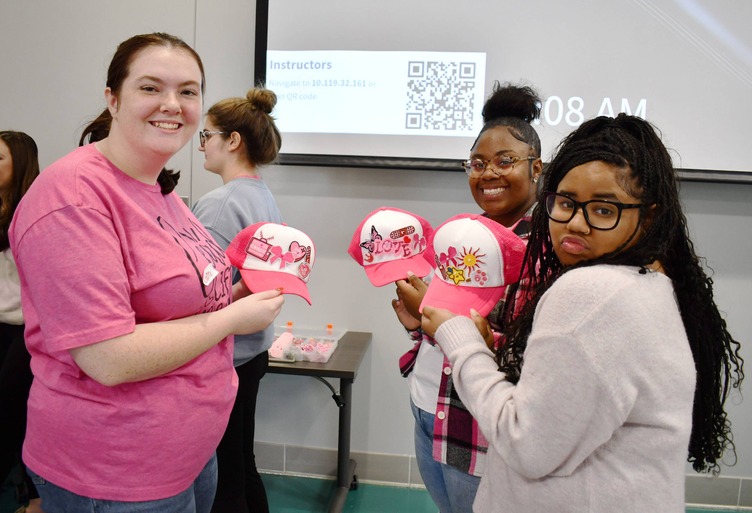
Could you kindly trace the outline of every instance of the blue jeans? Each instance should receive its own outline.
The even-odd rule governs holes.
[[[207,464],[190,487],[177,495],[169,498],[150,501],[136,502],[125,502],[94,499],[78,495],[62,488],[48,481],[34,473],[31,469],[27,469],[41,497],[45,513],[210,513],[216,488],[217,476],[217,465],[216,458],[214,454]]]
[[[411,407],[415,420],[415,452],[420,474],[428,492],[435,504],[439,507],[440,513],[471,513],[474,499],[481,479],[443,463],[436,461],[433,457],[433,445],[434,415],[423,410],[414,405],[411,400]]]

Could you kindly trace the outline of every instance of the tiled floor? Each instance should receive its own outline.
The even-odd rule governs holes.
[[[271,513],[326,513],[335,484],[334,480],[330,480],[262,474],[267,491]],[[359,483],[357,489],[349,492],[343,513],[437,513],[437,509],[424,489],[376,485],[375,484]]]
[[[334,485],[334,481],[318,479],[264,474],[262,476],[267,490],[271,513],[326,513]],[[419,489],[359,483],[358,488],[349,492],[343,513],[437,513],[437,509],[424,489]],[[687,508],[685,513],[731,513],[739,510],[730,510]]]
[[[334,485],[334,481],[320,479],[264,474],[263,478],[267,489],[271,513],[326,513]],[[437,511],[426,491],[421,489],[386,486],[364,483],[359,483],[358,488],[349,492],[343,513],[436,513]],[[18,507],[11,487],[5,486],[0,493],[0,513],[13,513]],[[686,513],[731,513],[727,510],[688,509]]]

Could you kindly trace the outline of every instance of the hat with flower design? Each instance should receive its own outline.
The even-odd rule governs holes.
[[[469,315],[471,308],[486,317],[503,296],[507,285],[517,282],[520,276],[525,250],[525,242],[510,229],[484,216],[475,214],[461,214],[446,221],[436,229],[431,241],[435,263],[435,273],[420,306],[421,311],[425,305],[449,310],[458,315]]]

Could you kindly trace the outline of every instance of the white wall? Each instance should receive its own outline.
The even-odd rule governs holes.
[[[241,95],[252,85],[254,6],[249,0],[129,0],[68,0],[62,3],[39,0],[0,0],[0,128],[28,131],[38,142],[43,167],[74,148],[82,127],[104,107],[103,94],[106,68],[117,44],[133,34],[155,31],[172,32],[194,45],[203,58],[207,75],[206,107],[223,96]],[[470,196],[463,173],[334,168],[272,167],[263,173],[277,199],[287,223],[308,233],[317,245],[318,254],[310,284],[314,304],[310,307],[296,296],[288,299],[279,320],[315,327],[330,323],[353,330],[373,332],[373,341],[354,386],[353,447],[355,451],[412,455],[412,425],[406,383],[397,370],[397,358],[410,346],[391,310],[392,287],[373,288],[345,251],[355,227],[366,213],[385,204],[417,212],[436,224],[457,213],[478,210]],[[716,300],[726,314],[731,331],[745,344],[743,355],[752,356],[745,345],[752,341],[752,271],[749,264],[752,249],[752,185],[684,183],[682,195],[697,248],[715,271]],[[326,389],[313,379],[268,375],[262,383],[256,439],[263,441],[335,448],[337,427],[335,407]],[[752,477],[752,410],[736,396],[729,406],[739,458],[737,466],[723,470],[723,475]],[[173,159],[172,165],[184,172],[178,191],[194,200],[221,183],[202,169],[202,158],[194,142]]]

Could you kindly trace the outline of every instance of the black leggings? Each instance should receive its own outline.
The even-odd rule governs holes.
[[[12,325],[0,323],[0,418],[4,419],[0,423],[0,482],[5,480],[15,465],[20,462],[21,452],[26,429],[28,396],[33,378],[30,366],[30,356],[25,346],[23,325]],[[30,499],[38,498],[38,492],[24,471],[24,478]]]
[[[239,379],[238,393],[229,420],[227,428],[217,449],[218,467],[218,483],[212,513],[269,513],[268,501],[263,483],[256,467],[254,451],[255,423],[256,404],[260,381],[265,374],[268,367],[268,352],[263,352],[248,362],[236,368]]]

